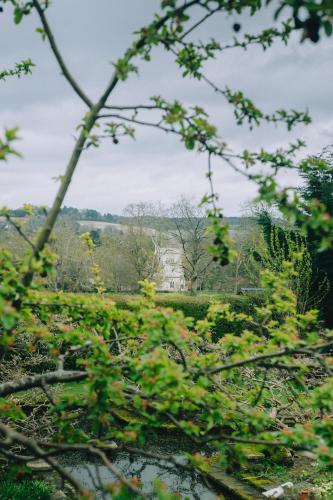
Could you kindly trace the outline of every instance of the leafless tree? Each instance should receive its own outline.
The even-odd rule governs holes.
[[[184,196],[169,209],[169,217],[171,217],[173,228],[170,232],[171,235],[180,246],[183,252],[183,261],[182,263],[185,277],[189,284],[189,290],[194,293],[200,288],[201,282],[213,260],[208,256],[207,248],[209,241],[207,230],[208,221],[204,210],[196,205],[192,200]]]

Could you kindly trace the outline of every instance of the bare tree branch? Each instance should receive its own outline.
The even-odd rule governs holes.
[[[43,374],[39,374],[34,376],[30,376],[24,377],[18,380],[11,381],[0,384],[0,398],[5,396],[37,387],[42,387],[43,389],[43,384],[47,383],[48,384],[64,383],[83,380],[87,378],[88,374],[86,372],[74,371],[56,371]]]
[[[103,462],[110,472],[116,476],[118,480],[119,480],[133,493],[140,496],[140,497],[148,500],[149,496],[144,494],[142,490],[138,488],[121,473],[118,468],[113,465],[108,459],[104,452],[91,446],[88,450],[93,454],[99,456]]]
[[[119,106],[111,105],[106,105],[105,104],[104,109],[116,110],[121,111],[129,110],[133,111],[144,110],[160,110],[161,108],[160,106],[154,105],[143,105],[139,104],[141,105],[122,105],[124,106],[118,105]]]
[[[286,356],[292,356],[298,354],[306,354],[308,355],[313,353],[325,349],[333,348],[333,342],[326,342],[328,343],[319,344],[314,346],[310,346],[306,348],[284,349],[270,353],[268,353],[250,357],[243,360],[238,361],[231,363],[226,364],[207,370],[207,373],[213,374],[239,367],[259,362],[262,360],[271,359]]]
[[[0,432],[5,435],[5,441],[2,441],[2,446],[6,446],[10,447],[14,444],[24,445],[23,446],[31,451],[36,457],[44,459],[62,478],[66,480],[82,495],[86,495],[87,491],[67,470],[62,467],[53,459],[48,456],[48,453],[43,451],[33,439],[27,437],[22,434],[15,431],[9,427],[0,422]]]
[[[39,255],[48,241],[52,231],[79,160],[91,130],[95,124],[100,111],[105,105],[109,97],[119,81],[117,70],[114,72],[108,85],[97,103],[93,106],[90,101],[77,86],[67,69],[64,63],[56,45],[42,8],[37,0],[33,0],[35,8],[38,12],[50,41],[55,56],[65,73],[64,74],[74,89],[87,104],[89,103],[90,111],[85,120],[84,127],[75,145],[64,175],[62,177],[60,186],[55,199],[42,229],[39,234],[28,270],[23,277],[23,285],[29,286],[33,278],[34,272],[32,264],[34,258],[38,258]],[[147,39],[146,35],[142,35],[136,43],[132,53],[126,56],[128,61],[147,43]],[[174,12],[169,13],[152,23],[152,27],[157,31],[174,15]],[[197,0],[192,0],[183,4],[176,12],[180,14],[196,4],[201,3]],[[17,302],[16,307],[20,306]]]
[[[70,72],[67,66],[64,61],[56,43],[53,33],[49,25],[44,12],[38,0],[33,0],[33,4],[39,16],[43,26],[43,28],[48,39],[52,50],[57,61],[61,69],[64,76],[70,84],[76,93],[85,103],[89,108],[92,108],[93,104],[89,98],[83,91],[79,85]]]
[[[11,218],[9,214],[6,213],[5,215],[6,219],[15,229],[18,233],[28,244],[33,250],[34,252],[35,248],[35,247],[31,240],[30,240],[19,225]]]

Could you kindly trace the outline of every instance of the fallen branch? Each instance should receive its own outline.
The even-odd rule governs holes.
[[[58,370],[53,372],[46,373],[33,376],[27,376],[17,380],[6,382],[0,384],[0,397],[34,388],[35,387],[39,387],[43,388],[46,383],[50,385],[58,383],[64,383],[83,380],[87,378],[88,374],[82,371],[62,371]]]
[[[26,437],[22,434],[17,432],[9,427],[0,422],[0,432],[5,436],[5,440],[0,444],[4,447],[10,447],[15,444],[23,446],[31,451],[35,457],[43,459],[65,480],[67,480],[75,489],[78,492],[84,497],[88,496],[87,495],[87,490],[65,469],[61,466],[53,459],[49,457],[48,453],[43,451],[38,445],[34,439]]]

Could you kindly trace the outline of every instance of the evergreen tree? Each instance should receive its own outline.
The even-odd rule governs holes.
[[[282,270],[285,262],[292,262],[294,269],[297,273],[290,281],[290,287],[293,291],[297,299],[297,311],[302,313],[313,308],[317,308],[326,292],[327,288],[326,279],[320,286],[314,287],[316,276],[313,272],[312,258],[308,248],[308,242],[300,233],[296,228],[286,227],[282,221],[276,220],[267,210],[263,209],[257,212],[256,217],[258,223],[261,229],[261,237],[257,240],[256,245],[248,252],[248,271],[250,275],[254,273],[258,275],[260,269],[268,269],[278,273]]]
[[[314,199],[320,201],[326,208],[328,217],[333,217],[333,145],[325,147],[319,157],[305,163],[302,167],[302,176],[304,180],[304,186],[301,190],[302,196],[306,202]],[[322,316],[325,322],[328,327],[333,327],[333,249],[329,248],[320,252],[320,239],[315,231],[310,229],[308,233],[308,247],[312,257],[313,269],[317,276],[317,280],[313,285],[315,288],[320,283],[327,279],[329,284],[329,289],[321,305]]]

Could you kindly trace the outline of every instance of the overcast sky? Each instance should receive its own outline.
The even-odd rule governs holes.
[[[309,109],[313,122],[309,127],[300,126],[289,136],[283,128],[265,126],[253,131],[235,125],[231,111],[222,98],[215,95],[204,83],[182,78],[171,57],[160,50],[154,50],[152,63],[139,63],[139,73],[118,86],[110,102],[117,104],[147,103],[150,96],[160,95],[168,99],[176,98],[188,105],[200,104],[210,113],[212,121],[218,125],[221,138],[235,151],[247,148],[257,149],[263,146],[271,149],[285,145],[296,137],[304,138],[307,144],[306,153],[314,154],[333,141],[333,39],[326,39],[316,46],[308,42],[300,45],[298,32],[287,47],[279,43],[265,53],[256,46],[245,52],[239,50],[226,52],[206,67],[207,75],[219,85],[242,91],[267,112],[280,108]],[[40,25],[35,15],[28,17],[18,27],[12,23],[10,6],[0,16],[0,45],[2,49],[0,69],[13,67],[15,62],[30,57],[36,65],[31,76],[0,82],[0,127],[20,126],[20,148],[24,159],[13,159],[0,165],[0,204],[16,208],[25,202],[50,205],[58,185],[54,178],[63,173],[74,142],[75,129],[86,109],[61,75],[48,46],[34,30]],[[161,132],[145,129],[137,131],[136,140],[124,139],[116,146],[107,140],[98,150],[89,150],[83,155],[64,204],[82,208],[94,208],[103,212],[120,213],[127,204],[143,201],[171,204],[183,193],[199,200],[208,189],[205,177],[206,165],[204,156],[185,151],[183,145],[174,137],[164,136]],[[160,2],[156,0],[54,0],[48,16],[64,58],[88,95],[96,100],[106,85],[112,70],[111,62],[120,57],[133,38],[132,32],[150,21]],[[255,188],[225,166],[215,163],[215,182],[226,215],[241,214],[243,205],[255,195]],[[228,18],[218,15],[197,33],[202,41],[212,36],[225,42],[233,36],[231,25],[238,20],[236,15]],[[259,32],[261,26],[272,25],[271,14],[266,12],[258,18],[241,18],[242,31]],[[296,178],[290,175],[283,178],[281,182],[297,182]]]

